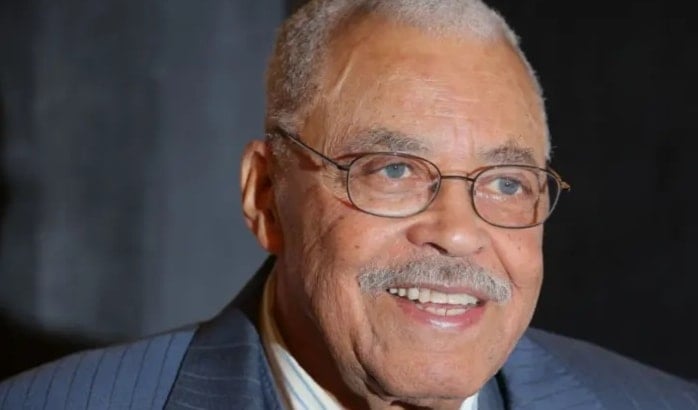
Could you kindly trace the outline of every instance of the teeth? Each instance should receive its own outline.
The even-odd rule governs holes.
[[[448,295],[438,292],[431,291],[431,302],[436,303],[442,304],[449,303],[450,298],[449,295]],[[457,303],[453,303],[451,304],[455,304]]]
[[[467,294],[451,294],[449,295],[448,296],[448,303],[451,304],[459,304],[463,305],[470,304],[476,304],[478,300],[474,297]]]
[[[468,310],[460,308],[455,308],[457,309],[451,309],[446,312],[447,317],[448,316],[452,316],[462,314],[466,312]]]
[[[426,303],[430,301],[431,291],[428,289],[420,289],[419,292],[419,299],[418,299],[420,303]]]
[[[389,288],[388,291],[391,294],[407,298],[413,301],[417,301],[422,304],[431,303],[445,305],[459,305],[464,306],[477,304],[479,300],[472,296],[464,293],[460,294],[448,294],[425,288],[416,288]],[[463,312],[449,313],[461,309],[451,309],[447,311],[444,310],[444,314],[459,314]],[[431,309],[442,309],[440,308],[432,308],[430,307],[426,310]],[[436,314],[443,314],[438,312],[431,312]]]
[[[424,310],[437,315],[444,316],[446,315],[446,309],[442,308],[433,308],[429,307]]]
[[[430,306],[425,306],[417,304],[416,306],[421,310],[431,313],[435,315],[444,316],[452,316],[459,315],[465,313],[468,309],[460,308],[452,308],[448,309],[444,308],[438,308]]]

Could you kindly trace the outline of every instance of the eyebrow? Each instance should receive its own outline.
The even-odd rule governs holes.
[[[400,132],[383,128],[366,130],[362,132],[344,147],[343,152],[354,154],[378,151],[424,154],[430,152],[431,148],[423,139]],[[483,162],[496,165],[503,164],[521,164],[535,166],[539,166],[535,158],[533,148],[522,147],[515,138],[511,138],[503,144],[489,149],[480,150],[477,155]]]
[[[489,164],[521,164],[535,166],[539,166],[535,158],[533,149],[529,148],[523,147],[513,138],[508,140],[505,144],[489,149],[479,151],[478,156],[485,162]]]
[[[351,153],[364,153],[379,150],[379,151],[413,153],[425,153],[430,151],[429,146],[421,139],[401,132],[380,128],[382,129],[372,129],[362,132],[350,142],[346,145],[345,150]]]

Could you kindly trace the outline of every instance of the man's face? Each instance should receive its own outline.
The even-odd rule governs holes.
[[[293,350],[299,339],[319,352],[327,350],[346,385],[356,394],[388,402],[396,400],[425,405],[454,402],[476,392],[501,366],[531,319],[542,282],[542,228],[508,229],[491,226],[475,215],[469,195],[469,183],[463,180],[445,179],[434,202],[424,212],[405,218],[383,218],[359,211],[348,202],[342,174],[290,144],[290,159],[284,163],[283,181],[274,189],[282,246],[277,265],[280,325]],[[355,152],[397,150],[421,156],[436,164],[443,174],[467,175],[484,166],[530,160],[540,167],[545,167],[545,129],[541,109],[530,77],[514,51],[506,43],[458,38],[438,38],[376,18],[369,18],[334,39],[318,97],[298,133],[307,144],[333,158],[348,158]],[[482,296],[478,305],[448,307],[449,315],[384,290],[377,292],[363,292],[358,283],[361,273],[412,266],[421,261],[435,268],[445,266],[470,265],[481,267],[511,287],[511,297],[501,304]],[[461,296],[475,291],[426,283],[402,283],[401,288],[429,289],[443,294]],[[311,369],[311,375],[323,372]]]

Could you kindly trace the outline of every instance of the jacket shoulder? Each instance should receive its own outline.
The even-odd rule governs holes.
[[[132,343],[77,353],[20,374],[0,383],[0,410],[28,409],[63,409],[67,408],[100,409],[104,408],[117,409],[159,409],[163,407],[176,376],[179,367],[195,329],[187,329],[159,335],[137,341]]]
[[[595,393],[601,402],[611,408],[624,408],[632,403],[633,408],[674,409],[698,409],[698,385],[669,374],[588,342],[558,335],[536,329],[529,329],[526,333],[525,337],[543,349],[579,381]],[[648,403],[652,403],[651,407],[646,407]]]

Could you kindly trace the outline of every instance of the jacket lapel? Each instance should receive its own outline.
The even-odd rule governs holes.
[[[273,259],[269,258],[236,299],[216,317],[199,328],[194,336],[187,352],[165,408],[169,410],[200,409],[221,410],[226,409],[282,409],[281,402],[256,327],[260,300],[264,283],[273,265]]]
[[[502,392],[508,408],[515,410],[534,409],[538,410],[599,409],[601,406],[595,394],[581,383],[568,369],[563,362],[555,357],[525,334],[521,339],[500,372]]]

